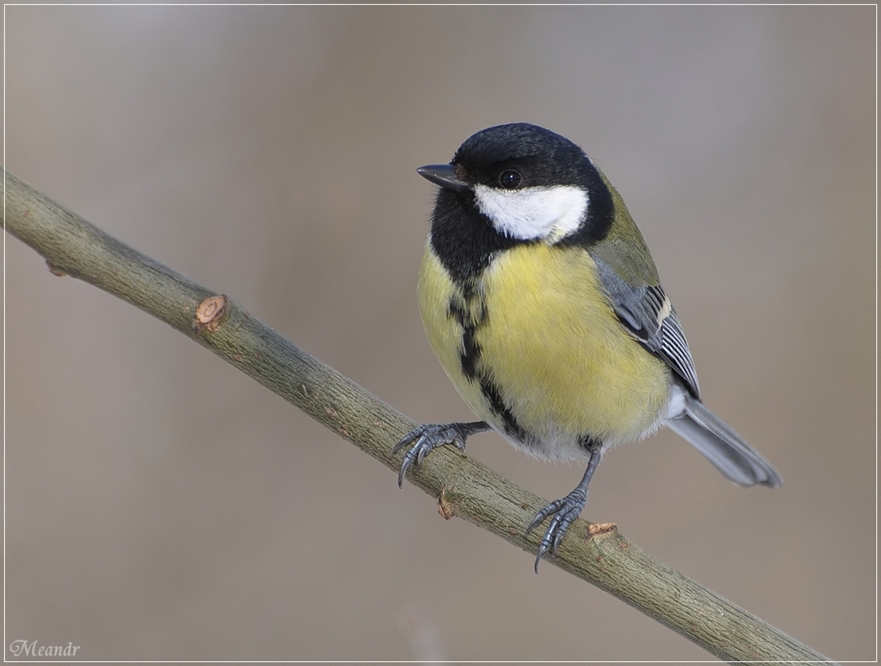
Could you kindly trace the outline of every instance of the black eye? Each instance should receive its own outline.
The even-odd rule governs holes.
[[[501,173],[499,177],[499,183],[502,188],[509,189],[515,189],[519,187],[522,180],[521,174],[516,171],[510,170],[506,170]]]

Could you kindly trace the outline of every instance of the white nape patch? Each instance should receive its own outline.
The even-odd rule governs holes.
[[[473,187],[479,210],[491,220],[499,234],[523,240],[533,240],[544,239],[556,242],[576,231],[585,217],[589,204],[587,192],[575,186],[530,187],[517,190],[498,189],[479,184]]]

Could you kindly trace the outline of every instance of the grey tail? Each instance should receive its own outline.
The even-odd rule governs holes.
[[[718,470],[734,483],[743,486],[750,486],[758,483],[775,488],[782,485],[783,479],[769,462],[698,400],[688,395],[684,414],[667,421],[667,425],[690,443],[708,459]]]

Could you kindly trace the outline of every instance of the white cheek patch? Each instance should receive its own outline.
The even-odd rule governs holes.
[[[529,187],[517,190],[501,190],[479,184],[474,186],[475,197],[480,211],[491,220],[496,230],[503,235],[523,240],[545,239],[557,241],[576,231],[587,213],[589,201],[586,191],[574,186]]]

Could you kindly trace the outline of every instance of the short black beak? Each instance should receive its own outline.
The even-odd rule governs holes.
[[[462,192],[470,190],[470,186],[455,175],[454,166],[447,164],[445,165],[427,165],[416,169],[419,174],[431,182],[444,188]]]

